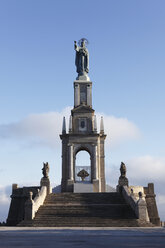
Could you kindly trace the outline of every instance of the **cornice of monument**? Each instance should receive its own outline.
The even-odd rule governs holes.
[[[93,110],[90,106],[86,105],[82,105],[84,104],[80,105],[79,106],[72,109],[71,112],[85,112],[94,113],[95,112],[94,109]]]
[[[92,83],[91,79],[90,81],[84,80],[75,80],[74,83],[85,84],[83,83],[92,84]]]

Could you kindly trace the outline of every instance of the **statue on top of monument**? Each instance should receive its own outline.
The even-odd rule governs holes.
[[[78,77],[75,79],[80,80],[85,80],[90,81],[90,80],[88,76],[89,68],[89,53],[87,48],[86,47],[87,43],[88,45],[88,40],[84,38],[83,38],[78,41],[79,46],[78,46],[76,41],[74,41],[74,48],[76,52],[75,64],[77,68]]]
[[[46,163],[43,163],[42,173],[43,173],[44,178],[48,178],[49,169],[49,165],[47,161]]]
[[[126,167],[124,163],[122,161],[121,163],[120,170],[121,176],[119,177],[123,178],[126,177]]]

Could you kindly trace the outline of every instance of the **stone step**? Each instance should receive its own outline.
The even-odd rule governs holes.
[[[105,203],[119,203],[121,204],[126,202],[124,200],[119,193],[113,192],[115,193],[69,193],[53,194],[48,195],[45,201],[45,203],[50,203],[48,204],[55,203],[60,203],[58,202],[65,203],[70,202],[70,203],[74,202],[85,203],[100,203],[98,202]]]
[[[118,204],[114,204],[100,205],[92,204],[94,205],[89,205],[81,206],[83,205],[61,206],[55,206],[45,205],[40,207],[40,209],[36,215],[36,219],[40,216],[41,219],[44,216],[70,216],[90,216],[88,217],[95,216],[102,216],[116,218],[135,218],[135,215],[131,208],[126,204],[121,204],[123,205]]]
[[[49,194],[46,198],[44,205],[41,206],[36,214],[35,218],[31,221],[22,221],[18,226],[40,226],[47,227],[51,226],[64,227],[91,227],[98,226],[102,227],[106,226],[123,227],[151,226],[151,224],[146,222],[140,222],[136,217],[134,212],[119,193],[114,192],[112,193],[67,193]]]
[[[28,221],[23,221],[17,226],[25,226],[52,227],[140,227],[138,226],[145,227],[149,227],[153,226],[151,223],[143,222],[136,219],[122,219],[98,218],[100,217],[94,218],[75,218],[59,217],[54,218],[56,219],[50,220],[42,220],[36,221],[38,220]]]

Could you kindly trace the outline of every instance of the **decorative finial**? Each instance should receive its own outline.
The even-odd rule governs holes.
[[[66,134],[66,124],[65,117],[63,117],[63,121],[62,130],[62,134]]]
[[[89,66],[89,53],[87,48],[86,47],[87,44],[89,43],[87,39],[85,38],[83,38],[78,41],[79,46],[78,46],[76,41],[74,41],[74,48],[76,52],[75,64],[77,68],[78,77],[75,79],[80,80],[90,81],[89,76],[88,78]]]
[[[72,116],[70,114],[69,125],[69,132],[72,132]]]
[[[100,133],[103,134],[104,134],[104,126],[103,117],[101,117],[100,126]]]

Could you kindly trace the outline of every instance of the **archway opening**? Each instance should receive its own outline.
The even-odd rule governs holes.
[[[77,175],[80,171],[84,170],[90,175],[85,177],[83,182],[85,183],[86,182],[91,182],[91,161],[90,154],[85,150],[81,150],[76,154],[75,163],[75,181],[78,182],[82,182],[82,178],[81,177]]]

